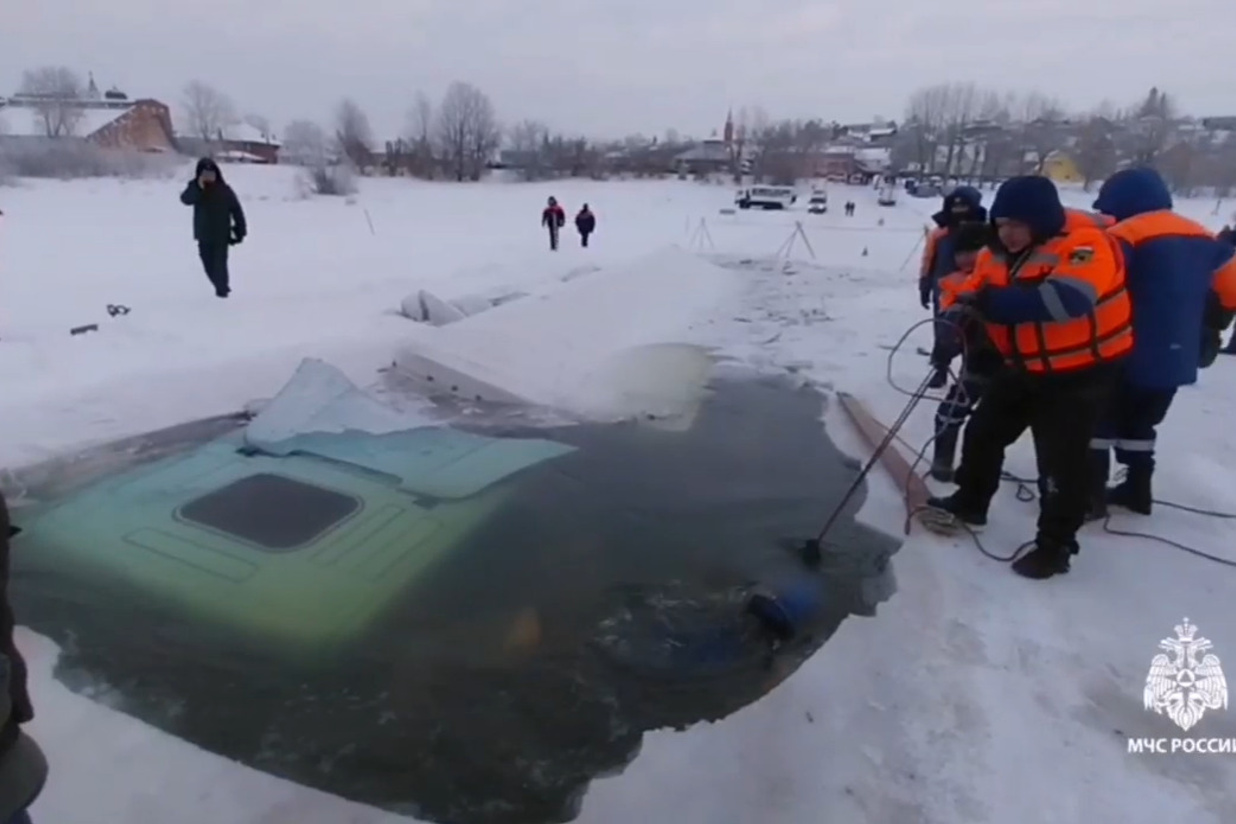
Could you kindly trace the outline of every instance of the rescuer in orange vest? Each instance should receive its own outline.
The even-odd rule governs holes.
[[[986,211],[981,205],[982,195],[976,188],[960,185],[948,193],[943,199],[942,208],[931,217],[936,227],[925,236],[918,286],[921,306],[925,309],[930,307],[936,316],[940,314],[940,280],[955,272],[954,251],[954,240],[959,229],[970,223],[986,224],[987,216]],[[947,382],[947,369],[937,369],[928,385],[932,388],[942,388]],[[948,324],[933,323],[935,341],[939,342],[942,336],[947,336]]]
[[[1092,439],[1092,518],[1106,517],[1108,503],[1145,515],[1151,514],[1153,502],[1152,484],[1158,426],[1164,421],[1179,388],[1197,383],[1199,369],[1211,366],[1221,349],[1221,335],[1236,313],[1236,250],[1198,223],[1174,212],[1170,190],[1158,172],[1150,168],[1130,168],[1113,174],[1102,185],[1094,207],[1120,221],[1107,230],[1119,244],[1126,264],[1128,287],[1134,310],[1135,344],[1109,408]],[[1125,480],[1110,490],[1106,489],[1113,449],[1117,462],[1128,468]]]
[[[955,294],[945,295],[946,312],[973,311],[983,319],[990,339],[1007,364],[994,376],[965,431],[955,494],[930,500],[921,517],[924,525],[939,531],[978,530],[986,524],[989,505],[999,486],[1005,450],[1030,428],[1036,439],[1044,493],[1033,549],[1012,563],[1015,573],[1036,580],[1067,572],[1078,548],[1076,533],[1085,521],[1089,501],[1088,460],[1090,439],[1119,377],[1120,364],[1133,348],[1131,308],[1121,254],[1115,243],[1098,225],[1067,215],[1054,184],[1045,177],[1033,176],[1010,179],[999,188],[989,213],[998,237],[993,249],[982,253],[973,273]]]

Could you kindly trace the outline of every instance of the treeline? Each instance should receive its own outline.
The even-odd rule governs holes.
[[[1219,196],[1227,196],[1236,186],[1236,143],[1228,129],[1212,127],[1180,113],[1172,96],[1154,87],[1143,98],[1126,106],[1105,103],[1085,112],[1071,112],[1058,99],[1040,92],[1017,93],[986,89],[974,83],[950,83],[921,88],[911,95],[893,152],[893,166],[918,168],[925,173],[959,178],[988,179],[1041,172],[1054,153],[1061,153],[1074,165],[1087,185],[1126,165],[1150,165],[1159,169],[1177,194],[1191,194],[1203,188],[1214,189]]]

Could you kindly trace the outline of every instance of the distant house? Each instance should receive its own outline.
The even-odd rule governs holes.
[[[1056,183],[1081,183],[1085,180],[1072,157],[1063,151],[1052,151],[1045,156],[1042,166],[1041,174]]]
[[[33,95],[19,95],[9,98],[0,98],[0,146],[15,147],[32,147],[57,141],[87,143],[110,149],[126,149],[147,152],[175,152],[176,146],[168,106],[154,99],[129,100],[123,93],[113,90],[104,97],[75,100],[52,99]]]
[[[674,168],[679,174],[694,175],[701,175],[726,172],[732,170],[733,158],[731,145],[720,139],[710,139],[703,141],[689,149],[678,154],[673,159]]]
[[[265,164],[278,164],[282,144],[276,137],[248,123],[234,123],[217,130],[215,135],[207,140],[200,135],[180,134],[177,138],[183,152],[198,156],[210,156],[221,162]]]

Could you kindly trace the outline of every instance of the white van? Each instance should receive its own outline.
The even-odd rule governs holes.
[[[763,209],[787,209],[796,202],[797,198],[794,188],[782,187],[752,187],[738,192],[735,201],[736,205],[742,209],[758,208]]]

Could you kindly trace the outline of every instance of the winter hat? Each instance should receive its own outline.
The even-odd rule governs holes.
[[[197,163],[195,176],[200,177],[204,171],[212,171],[220,179],[222,179],[222,174],[220,169],[215,160],[209,157],[202,157]]]
[[[997,192],[989,213],[992,223],[1001,218],[1019,221],[1028,225],[1036,238],[1041,240],[1060,234],[1066,225],[1066,214],[1055,185],[1049,178],[1033,175],[1011,178],[1001,185]]]
[[[1167,186],[1158,172],[1150,168],[1132,168],[1115,173],[1102,184],[1093,208],[1120,221],[1147,212],[1172,209],[1173,203]]]
[[[956,225],[960,220],[986,220],[986,210],[981,206],[982,196],[978,189],[968,186],[958,186],[943,197],[942,209],[933,216],[933,220],[940,226]],[[953,210],[958,206],[964,206],[965,210],[959,213]]]
[[[967,221],[960,224],[952,235],[952,244],[954,253],[978,252],[988,245],[991,239],[991,231],[988,223]]]

